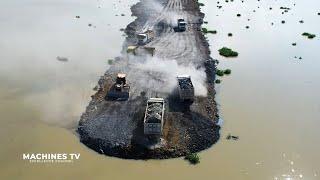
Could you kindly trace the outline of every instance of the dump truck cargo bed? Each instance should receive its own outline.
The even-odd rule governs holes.
[[[151,98],[147,101],[147,105],[145,113],[144,122],[144,134],[147,135],[156,135],[161,136],[164,122],[164,109],[165,111],[164,105],[165,103],[163,98]]]
[[[177,77],[178,83],[178,87],[179,95],[180,99],[184,101],[187,100],[193,101],[194,97],[194,87],[192,83],[191,78],[189,75],[181,75]]]

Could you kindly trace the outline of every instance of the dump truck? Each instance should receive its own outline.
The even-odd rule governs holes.
[[[136,56],[140,56],[143,55],[148,54],[152,56],[154,56],[155,52],[155,48],[154,47],[140,46],[128,46],[127,51],[128,54],[132,54]]]
[[[147,136],[154,136],[158,137],[162,135],[164,120],[165,102],[163,98],[151,98],[147,101],[147,105],[145,113],[144,122],[144,134]]]
[[[126,74],[122,73],[118,73],[117,76],[115,84],[112,86],[107,94],[107,99],[116,100],[126,100],[129,98],[129,94],[130,86],[127,84],[126,79]]]
[[[185,101],[193,101],[194,99],[194,87],[191,80],[191,76],[187,75],[179,75],[181,76],[177,76],[178,85],[178,89],[180,100]]]
[[[152,30],[148,30],[142,33],[137,34],[138,44],[139,45],[144,45],[150,42],[154,39],[155,35],[153,31]]]
[[[138,46],[128,46],[127,48],[127,52],[128,54],[131,53],[135,55],[136,53],[136,48],[137,50]]]
[[[187,24],[184,19],[178,19],[177,22],[177,26],[176,31],[181,32],[187,31],[186,30],[186,24]]]

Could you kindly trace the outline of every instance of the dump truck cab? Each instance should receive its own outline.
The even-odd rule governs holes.
[[[120,73],[118,73],[115,86],[116,88],[116,90],[122,90],[120,89],[124,86],[126,86],[126,74]]]
[[[153,31],[152,30],[148,30],[142,33],[137,34],[138,44],[139,45],[144,45],[150,42],[154,39],[155,35]]]
[[[148,40],[148,38],[147,34],[143,33],[141,33],[137,35],[138,43],[140,45],[146,44]]]
[[[126,79],[126,74],[122,73],[118,73],[117,76],[115,84],[111,87],[107,95],[106,99],[113,100],[127,100],[129,98],[129,94],[130,86],[127,84]]]
[[[178,19],[177,24],[177,30],[180,32],[186,31],[186,26],[187,24],[184,19]]]

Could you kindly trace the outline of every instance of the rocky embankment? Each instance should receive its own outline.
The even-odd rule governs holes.
[[[214,99],[215,95],[214,82],[215,77],[216,63],[210,56],[209,45],[201,31],[201,27],[204,16],[195,0],[161,0],[153,1],[164,7],[160,12],[153,8],[150,0],[141,0],[140,2],[131,7],[132,15],[137,17],[136,20],[128,25],[125,31],[127,37],[122,54],[106,72],[100,79],[98,83],[99,90],[92,97],[92,99],[82,116],[79,122],[78,131],[80,137],[80,141],[90,148],[100,153],[112,156],[129,159],[163,159],[184,156],[188,153],[201,151],[210,147],[219,140],[219,132],[220,128],[217,124],[218,116],[216,103]],[[175,92],[169,93],[159,91],[159,88],[152,89],[146,86],[140,80],[141,76],[136,76],[142,71],[132,64],[126,52],[126,46],[136,44],[136,34],[146,28],[153,28],[156,32],[156,38],[149,44],[156,48],[156,57],[175,60],[179,65],[187,63],[192,65],[196,68],[205,70],[206,78],[205,84],[207,89],[207,96],[197,96],[192,105],[182,103],[178,100]],[[156,144],[152,144],[143,134],[143,121],[146,104],[147,99],[155,96],[164,98],[166,102],[165,121],[162,138],[162,141]],[[130,98],[126,101],[109,101],[105,99],[106,94],[115,81],[115,73],[122,72],[127,73],[129,82],[131,86],[130,93]],[[172,26],[166,19],[171,18],[172,14],[181,16],[188,21],[188,28],[186,32],[179,33],[172,31]],[[161,87],[163,82],[159,77],[151,76],[152,73],[148,72],[142,75],[149,76],[147,80],[159,82]]]

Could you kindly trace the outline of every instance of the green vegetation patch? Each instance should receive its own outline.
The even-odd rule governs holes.
[[[224,76],[224,71],[222,70],[217,69],[216,74],[217,75],[221,77]]]
[[[218,50],[220,55],[227,57],[237,57],[238,56],[238,52],[232,50],[232,49],[225,47],[222,48]]]
[[[199,158],[198,154],[194,153],[190,153],[186,155],[185,158],[187,160],[192,164],[194,165],[200,163],[200,156]]]
[[[220,79],[216,79],[215,82],[216,84],[220,84],[221,82],[221,80]]]
[[[290,8],[286,7],[280,7],[280,9],[285,10],[290,10]]]
[[[215,34],[218,32],[215,30],[209,30],[206,28],[202,28],[202,32],[206,34],[208,33]]]
[[[221,77],[225,75],[230,75],[232,71],[229,69],[222,70],[218,69],[217,68],[216,75]],[[221,82],[218,78],[216,81],[217,85],[219,83]],[[219,81],[217,84],[217,80],[219,80]]]
[[[231,74],[231,70],[230,69],[226,69],[225,71],[224,69],[224,74],[229,75]]]
[[[316,36],[317,35],[313,34],[306,32],[305,32],[301,35],[308,37],[310,39],[312,39],[316,37]]]
[[[108,63],[109,65],[113,64],[113,59],[108,59]]]

